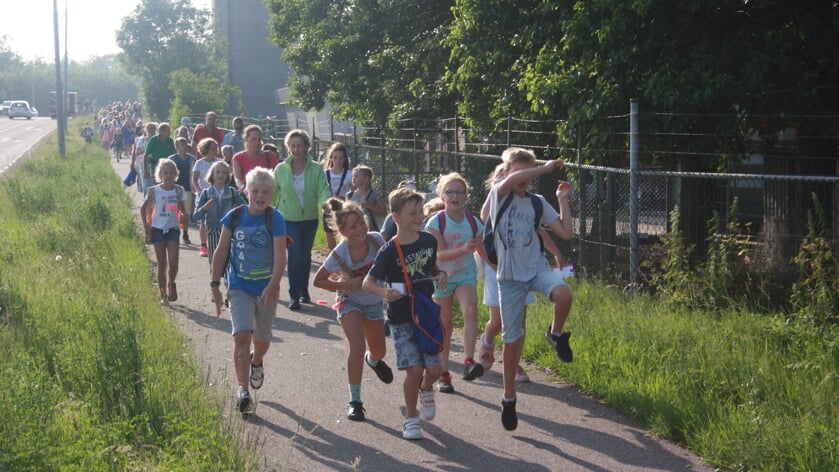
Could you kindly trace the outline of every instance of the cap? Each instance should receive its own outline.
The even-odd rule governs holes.
[[[186,126],[191,126],[192,124],[191,118],[189,116],[185,116],[181,118],[181,125]]]

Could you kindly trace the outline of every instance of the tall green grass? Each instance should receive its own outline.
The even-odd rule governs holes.
[[[552,307],[541,295],[528,312],[528,333],[523,356],[555,371],[588,392],[600,398],[659,435],[684,444],[709,462],[729,470],[839,471],[839,330],[836,326],[821,330],[805,325],[785,324],[784,318],[731,311],[714,313],[678,310],[651,297],[625,295],[611,287],[587,282],[574,284],[574,306],[565,328],[573,333],[574,363],[561,364],[543,337],[552,316]]]
[[[0,470],[255,470],[254,451],[241,450],[237,426],[224,418],[216,390],[204,383],[192,350],[174,322],[157,304],[145,249],[130,210],[131,205],[101,148],[86,145],[69,135],[66,160],[57,155],[54,135],[0,181],[0,407]]]

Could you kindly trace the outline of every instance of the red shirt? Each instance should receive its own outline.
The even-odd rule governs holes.
[[[208,137],[213,138],[220,147],[224,139],[224,133],[220,128],[216,127],[211,133],[204,124],[199,124],[194,131],[192,138],[193,148],[193,152],[197,159],[201,159],[202,156],[198,149],[198,145],[200,141]]]
[[[234,166],[238,162],[240,169],[241,167],[243,179],[251,169],[258,167],[262,167],[272,171],[279,163],[278,157],[275,153],[268,151],[263,151],[256,157],[252,157],[245,151],[241,151],[233,156],[231,161]],[[266,154],[268,154],[268,158],[266,158]]]

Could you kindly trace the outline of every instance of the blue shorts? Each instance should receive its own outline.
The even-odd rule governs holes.
[[[397,359],[397,366],[398,370],[404,370],[412,366],[418,365],[427,366],[442,366],[442,360],[439,354],[432,355],[423,353],[420,348],[414,334],[414,324],[410,322],[397,324],[390,324],[391,336],[393,341]]]
[[[384,310],[381,302],[370,305],[362,305],[345,298],[338,302],[337,313],[337,318],[339,322],[343,316],[355,311],[361,312],[362,319],[375,321],[384,320]]]
[[[483,298],[483,304],[492,307],[499,307],[499,292],[496,271],[487,265],[486,264],[483,291],[484,289]],[[535,300],[535,296],[532,291],[528,293],[526,300],[526,304],[532,304]]]
[[[177,242],[179,241],[180,233],[180,229],[178,228],[161,229],[152,227],[150,243],[155,244],[160,243],[173,242],[171,241]]]
[[[549,298],[553,289],[566,284],[560,273],[551,269],[539,272],[532,278],[525,282],[509,280],[500,282],[500,300],[502,327],[502,339],[504,343],[514,342],[524,335],[523,318],[526,297],[531,290],[535,290]]]
[[[267,308],[260,298],[239,289],[233,289],[228,291],[229,309],[231,317],[232,333],[234,335],[242,331],[251,331],[256,339],[263,342],[270,343],[272,336],[272,325],[276,314],[277,304]]]

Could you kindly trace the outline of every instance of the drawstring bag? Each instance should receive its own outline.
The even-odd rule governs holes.
[[[398,239],[394,237],[394,243],[400,259],[407,295],[410,301],[412,319],[414,324],[414,333],[421,350],[425,353],[431,355],[439,354],[444,348],[445,329],[440,316],[441,310],[440,306],[429,297],[420,292],[413,290],[410,278],[408,274],[403,254]]]
[[[130,186],[135,184],[136,182],[137,175],[136,171],[132,168],[131,168],[128,174],[123,181],[124,186]]]

